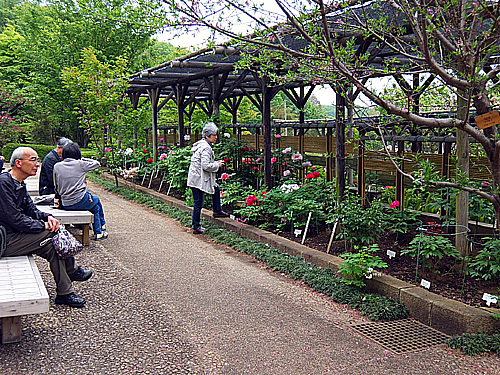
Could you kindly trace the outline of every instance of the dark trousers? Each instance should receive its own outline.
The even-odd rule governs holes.
[[[47,230],[39,233],[18,233],[14,235],[9,239],[3,257],[35,254],[45,259],[49,262],[50,268],[55,280],[57,288],[56,289],[58,295],[65,295],[73,292],[72,283],[68,275],[77,271],[77,265],[74,257],[64,260],[59,258],[51,241],[47,241],[47,243],[42,246],[39,244],[46,239],[51,237],[55,234]]]
[[[192,228],[196,229],[200,227],[201,211],[203,207],[204,201],[204,192],[196,188],[191,187],[192,192],[194,201],[194,205],[192,215]],[[215,191],[212,197],[212,206],[213,212],[220,212],[221,210],[220,194],[220,190],[219,186],[215,186]]]

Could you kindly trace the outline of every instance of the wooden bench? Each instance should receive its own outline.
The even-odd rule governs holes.
[[[22,315],[42,313],[49,311],[49,297],[32,255],[28,256],[4,257],[0,259],[0,318],[2,337],[2,344],[20,342],[22,334],[21,317]]]
[[[49,213],[55,218],[62,224],[67,225],[71,224],[73,225],[80,226],[82,231],[81,240],[82,244],[86,246],[89,245],[89,237],[90,225],[93,221],[93,214],[89,211],[72,211],[61,209],[57,209],[51,206],[47,205],[35,205],[39,210],[44,212]]]

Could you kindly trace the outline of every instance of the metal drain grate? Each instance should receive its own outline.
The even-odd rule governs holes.
[[[372,322],[355,325],[351,327],[361,334],[377,342],[385,348],[397,353],[402,353],[420,350],[445,343],[450,337],[417,321],[407,319],[403,320],[384,322]]]

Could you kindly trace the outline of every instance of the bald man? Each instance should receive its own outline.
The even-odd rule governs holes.
[[[77,307],[85,306],[85,300],[79,297],[73,292],[72,281],[85,281],[94,275],[92,271],[83,269],[77,265],[74,257],[67,259],[60,259],[51,241],[47,241],[43,246],[39,246],[45,239],[50,238],[58,231],[60,225],[58,220],[52,216],[37,209],[27,191],[24,181],[28,176],[35,176],[40,165],[40,160],[36,151],[28,147],[19,147],[13,151],[10,161],[11,167],[10,173],[0,173],[0,210],[2,214],[0,218],[0,224],[6,228],[7,242],[4,253],[0,255],[5,257],[35,254],[48,261],[57,286],[57,295],[54,303]]]

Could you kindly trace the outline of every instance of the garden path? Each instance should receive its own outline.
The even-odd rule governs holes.
[[[414,353],[395,354],[356,333],[349,326],[364,320],[358,312],[332,302],[327,298],[279,274],[268,271],[259,263],[224,246],[214,244],[204,236],[196,236],[178,223],[152,210],[130,202],[89,183],[93,192],[101,197],[106,215],[110,237],[106,241],[94,242],[78,257],[79,263],[95,270],[95,276],[87,282],[75,285],[77,293],[88,301],[84,309],[72,309],[51,303],[50,313],[26,317],[23,323],[23,342],[2,346],[0,352],[0,374],[7,374],[220,374],[318,374],[330,372],[336,374],[499,374],[500,370],[498,356],[469,357],[454,353],[441,346]],[[38,262],[50,295],[54,297],[54,284],[44,260]]]

